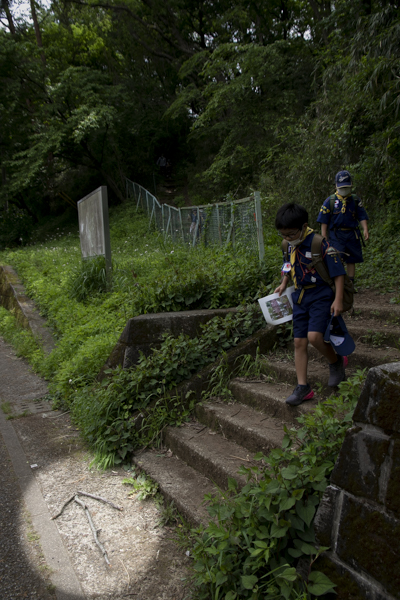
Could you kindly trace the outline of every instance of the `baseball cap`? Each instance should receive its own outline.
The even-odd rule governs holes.
[[[343,356],[349,356],[355,349],[355,343],[348,331],[344,321],[341,315],[335,317],[332,315],[331,317],[324,335],[324,341],[331,344],[337,354]]]
[[[337,188],[346,187],[352,186],[352,181],[351,176],[349,172],[345,170],[338,172],[335,177],[335,183]]]

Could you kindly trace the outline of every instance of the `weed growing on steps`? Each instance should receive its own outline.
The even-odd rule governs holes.
[[[182,334],[175,338],[167,335],[160,348],[153,350],[149,357],[142,356],[138,364],[130,370],[117,369],[107,374],[111,377],[95,385],[78,388],[70,401],[72,417],[79,426],[83,435],[95,450],[98,464],[104,468],[125,461],[134,449],[157,443],[166,425],[182,423],[188,416],[193,407],[190,397],[182,398],[168,398],[176,385],[187,379],[207,365],[216,361],[222,350],[228,350],[265,325],[259,306],[239,309],[236,313],[230,313],[224,317],[216,317],[202,327],[202,337],[192,338]],[[151,404],[151,411],[146,410]]]
[[[258,455],[260,466],[241,468],[241,474],[247,476],[248,482],[240,491],[235,480],[230,480],[228,492],[220,491],[217,497],[206,497],[212,522],[197,536],[192,553],[194,560],[194,582],[198,599],[253,600],[280,598],[290,599],[320,596],[333,590],[333,585],[324,574],[310,569],[323,548],[317,550],[313,522],[318,504],[326,487],[358,399],[365,372],[360,370],[354,377],[341,384],[339,395],[319,404],[314,411],[298,418],[300,429],[287,430],[281,447],[272,451],[268,456]],[[294,569],[302,562],[303,579]]]
[[[139,501],[144,500],[151,498],[155,500],[158,505],[162,504],[162,498],[159,492],[158,484],[155,482],[144,473],[137,474],[134,470],[131,477],[123,479],[122,483],[126,485],[132,486],[133,490],[129,492],[129,496],[136,494]]]

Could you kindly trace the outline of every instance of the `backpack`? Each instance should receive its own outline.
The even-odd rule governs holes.
[[[331,288],[336,293],[334,280],[330,277],[328,269],[322,257],[322,253],[321,249],[323,240],[326,239],[321,235],[315,232],[311,245],[312,261],[309,263],[308,268],[315,268],[320,276]],[[343,312],[353,309],[354,295],[354,288],[353,283],[346,273],[344,276],[343,303]],[[289,242],[286,240],[282,240],[282,250],[285,258],[285,262],[289,262],[289,257],[288,250]],[[332,254],[336,254],[340,259],[343,264],[343,261],[338,251],[330,245],[326,253]]]

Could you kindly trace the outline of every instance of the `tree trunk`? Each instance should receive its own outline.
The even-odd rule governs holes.
[[[38,47],[41,51],[41,59],[44,66],[46,66],[46,60],[45,55],[43,49],[43,45],[41,33],[39,25],[36,11],[35,0],[30,0],[31,13],[35,31],[37,45]]]
[[[1,0],[1,5],[5,12],[7,17],[9,29],[11,34],[15,35],[16,32],[12,16],[9,5],[8,0]]]

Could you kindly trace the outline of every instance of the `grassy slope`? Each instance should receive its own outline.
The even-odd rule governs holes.
[[[257,261],[251,261],[245,252],[220,249],[175,247],[163,241],[161,234],[149,230],[147,219],[136,213],[134,206],[127,205],[110,210],[110,228],[114,268],[114,287],[110,293],[93,295],[84,303],[70,297],[70,289],[82,265],[77,224],[56,228],[50,233],[37,232],[35,242],[28,246],[3,251],[0,255],[0,263],[12,265],[22,278],[28,293],[38,304],[58,338],[57,348],[50,357],[34,362],[41,372],[55,383],[58,389],[66,392],[71,384],[90,381],[97,373],[115,344],[129,318],[146,311],[173,310],[180,292],[183,297],[179,307],[185,309],[185,302],[195,301],[193,289],[211,290],[210,302],[215,306],[235,305],[256,295],[260,282]],[[10,326],[3,311],[0,315],[0,332]],[[275,249],[266,252],[270,262],[276,262]],[[261,286],[261,294],[266,288]]]

